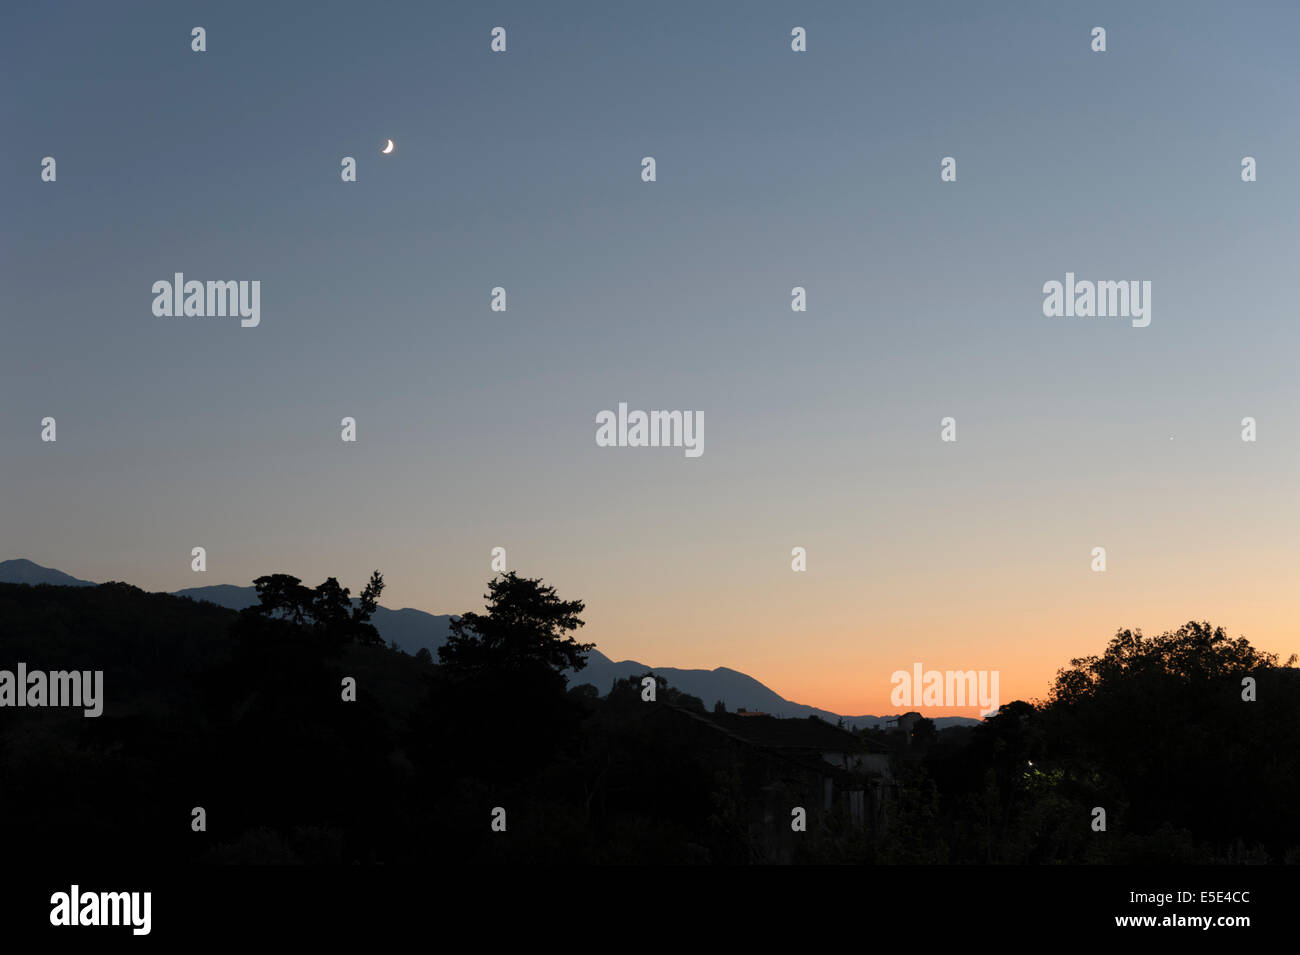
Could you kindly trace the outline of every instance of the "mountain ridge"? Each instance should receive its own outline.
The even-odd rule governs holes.
[[[608,694],[615,681],[652,673],[663,677],[677,690],[700,698],[709,709],[720,699],[729,710],[745,709],[787,718],[817,717],[835,724],[841,719],[851,728],[881,727],[898,716],[861,715],[848,716],[786,699],[760,681],[734,668],[722,666],[710,670],[652,666],[633,660],[614,661],[595,648],[588,655],[587,665],[582,671],[566,671],[571,686],[592,684],[602,696]],[[380,606],[370,620],[386,643],[395,644],[404,652],[412,655],[425,648],[437,659],[437,649],[446,642],[453,614],[433,614],[410,607],[396,610]],[[77,586],[99,586],[25,559],[0,561],[0,582],[32,585]],[[258,603],[255,587],[221,584],[177,590],[172,595],[207,602],[233,610],[240,610]],[[966,717],[933,717],[936,729],[976,725],[981,721]]]

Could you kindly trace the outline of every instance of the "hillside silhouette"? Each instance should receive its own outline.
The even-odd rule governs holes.
[[[535,580],[508,573],[489,582],[484,608],[459,614],[443,654],[408,655],[383,643],[372,621],[384,583],[376,573],[357,599],[332,579],[312,588],[285,574],[257,579],[258,604],[238,611],[116,583],[74,586],[0,584],[0,669],[104,670],[104,715],[89,720],[73,709],[0,707],[0,842],[12,853],[38,851],[81,864],[127,858],[153,863],[263,864],[598,863],[927,862],[931,863],[1300,862],[1300,671],[1203,622],[1154,638],[1121,630],[1100,655],[1070,661],[1043,702],[1016,701],[976,727],[941,729],[920,718],[907,729],[849,731],[818,719],[779,719],[723,712],[656,675],[617,679],[606,694],[583,680],[584,661],[595,649],[574,639],[584,608]],[[1090,827],[1094,806],[1106,809],[1106,832]],[[1242,701],[1245,677],[1255,680],[1255,701]],[[490,828],[496,808],[505,810],[505,832]],[[193,808],[206,811],[206,829],[192,828]],[[806,830],[791,829],[796,807],[806,812]]]
[[[689,669],[653,666],[634,660],[613,660],[594,648],[587,654],[581,682],[594,684],[602,696],[608,694],[617,681],[651,672],[665,677],[675,687],[703,699],[723,701],[731,711],[742,708],[785,717],[816,717],[833,722],[843,721],[850,728],[874,727],[896,719],[898,715],[847,715],[788,700],[758,680],[742,672],[722,666],[711,669]],[[453,614],[434,614],[412,608],[390,609],[379,604],[370,619],[384,641],[413,656],[424,650],[434,657],[450,635]],[[0,582],[36,584],[40,583],[91,586],[96,585],[24,559],[0,561]],[[226,584],[180,589],[174,595],[211,602],[236,611],[259,604],[256,587]],[[966,717],[938,717],[934,721],[937,728],[974,725],[979,721]]]

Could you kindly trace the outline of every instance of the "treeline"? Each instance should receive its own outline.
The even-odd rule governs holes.
[[[283,574],[258,579],[259,604],[240,612],[118,584],[82,588],[0,585],[0,668],[104,670],[104,713],[93,720],[72,709],[0,709],[0,846],[79,862],[332,864],[543,863],[745,863],[763,860],[769,833],[750,811],[757,785],[725,749],[691,743],[672,722],[648,718],[639,680],[621,681],[607,697],[560,674],[591,648],[574,640],[584,605],[560,599],[539,581],[503,574],[488,585],[486,612],[462,614],[436,661],[386,648],[368,621],[384,584],[376,573],[357,602],[333,579],[313,589]],[[1295,671],[1208,626],[1194,624],[1154,641],[1122,632],[1102,657],[1074,661],[1043,704],[1014,703],[974,730],[920,734],[893,759],[900,782],[884,825],[863,833],[830,816],[796,843],[795,862],[1087,862],[1292,860],[1296,858],[1300,692]],[[659,683],[658,701],[706,718],[704,703]],[[1244,676],[1257,680],[1255,702],[1242,702]],[[1106,810],[1106,832],[1091,828],[1095,806]],[[505,832],[493,830],[494,810],[504,810]]]
[[[1059,673],[1046,701],[1013,702],[977,727],[939,732],[900,766],[903,783],[894,833],[880,860],[932,863],[1106,863],[1119,864],[1300,863],[1300,693],[1300,675],[1294,656],[1284,663],[1218,628],[1194,621],[1154,638],[1121,629],[1101,655],[1078,658]]]
[[[437,665],[385,646],[367,620],[383,584],[374,577],[358,605],[333,579],[313,589],[284,574],[258,579],[259,605],[240,612],[114,583],[92,588],[0,585],[0,668],[24,660],[31,668],[104,670],[104,715],[93,720],[69,709],[0,709],[0,841],[8,852],[86,862],[307,864],[368,863],[428,865],[434,862],[748,862],[749,844],[715,816],[720,798],[731,795],[707,758],[681,752],[660,728],[644,726],[639,682],[625,681],[603,700],[590,685],[567,686],[559,671],[591,648],[566,635],[580,625],[581,602],[557,600],[552,589],[511,574],[491,582],[488,613],[461,615]],[[660,699],[702,710],[702,704],[665,686]],[[492,830],[493,809],[505,809],[505,832]]]

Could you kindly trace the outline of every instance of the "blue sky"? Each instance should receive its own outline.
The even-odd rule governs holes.
[[[24,556],[83,577],[168,590],[282,571],[359,586],[373,567],[387,575],[385,604],[454,613],[479,603],[492,546],[506,546],[512,567],[589,601],[587,637],[611,655],[677,666],[735,666],[797,699],[846,710],[888,695],[887,673],[917,660],[1006,667],[1034,689],[1072,653],[1093,652],[1121,625],[1165,630],[1195,615],[1238,628],[1269,649],[1298,649],[1282,582],[1293,577],[1297,514],[1296,258],[1296,8],[1288,4],[514,4],[226,4],[8,5],[0,13],[8,91],[0,98],[3,322],[0,356],[0,558]],[[705,412],[705,454],[595,447],[595,414],[618,405]],[[189,278],[261,280],[262,323],[153,317],[151,283],[179,271]],[[1065,276],[1152,281],[1152,324],[1043,317],[1041,286]],[[1115,564],[1101,593],[1085,559],[1093,544],[1109,544]],[[808,575],[790,573],[792,545],[809,547]],[[958,443],[937,441],[942,416],[958,418]],[[194,544],[210,552],[203,580],[188,567]],[[357,445],[338,440],[343,415],[358,419]],[[1259,443],[1239,441],[1244,415],[1259,419]],[[359,182],[340,182],[341,157],[358,158]],[[940,157],[957,158],[958,182],[939,182]],[[43,416],[57,417],[59,442],[39,442]],[[808,312],[789,311],[793,285],[808,288]],[[1089,31],[1106,26],[1109,52],[1090,52]],[[808,53],[790,52],[793,25],[808,29]],[[1259,182],[1240,182],[1245,155],[1257,157]],[[496,25],[508,29],[508,52],[488,50]],[[508,289],[508,312],[488,310],[496,285]],[[207,28],[207,53],[189,50],[194,25]],[[39,181],[45,155],[57,158],[58,182]],[[658,182],[640,182],[644,155],[656,157]]]

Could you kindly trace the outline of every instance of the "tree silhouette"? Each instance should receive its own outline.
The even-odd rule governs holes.
[[[438,650],[440,661],[454,673],[470,674],[493,669],[519,669],[541,664],[558,673],[566,669],[581,670],[586,664],[586,655],[596,645],[579,643],[568,633],[584,625],[579,616],[586,606],[581,600],[565,601],[558,599],[553,587],[543,586],[540,579],[521,578],[511,570],[488,583],[487,614],[467,612],[451,622],[449,640]]]
[[[276,574],[259,577],[253,582],[260,602],[242,612],[245,618],[283,621],[326,643],[341,645],[350,641],[368,645],[383,645],[382,639],[369,620],[377,608],[377,602],[384,585],[382,576],[375,570],[355,605],[351,602],[349,589],[341,587],[336,578],[331,577],[313,589],[303,586],[299,578],[286,574]]]
[[[1275,809],[1280,800],[1296,800],[1297,708],[1295,656],[1281,665],[1277,655],[1255,649],[1245,637],[1231,638],[1223,628],[1191,620],[1177,629],[1149,639],[1138,630],[1119,630],[1102,655],[1078,658],[1059,673],[1046,709],[1049,766],[1061,769],[1088,793],[1084,805],[1128,805],[1127,811],[1111,813],[1112,831],[1122,828],[1153,843],[1135,843],[1130,857],[1114,861],[1165,861],[1181,845],[1179,831],[1190,832],[1212,857],[1222,858],[1233,839],[1244,837],[1252,843],[1268,843],[1268,851],[1280,858],[1300,841],[1300,825]],[[1259,681],[1261,702],[1246,702],[1242,692],[1245,676]],[[1205,806],[1234,806],[1233,813],[1205,812]],[[1172,842],[1159,832],[1164,825],[1177,837]]]
[[[613,705],[635,709],[642,704],[643,682],[647,677],[652,678],[656,683],[655,696],[656,702],[666,702],[702,714],[707,712],[705,705],[700,698],[686,693],[670,685],[667,679],[660,675],[647,672],[642,675],[616,679],[607,698]],[[715,704],[714,713],[719,712]]]
[[[1123,692],[1133,696],[1148,692],[1153,682],[1198,688],[1232,675],[1245,675],[1262,668],[1278,667],[1278,655],[1256,650],[1244,636],[1233,640],[1222,627],[1211,628],[1208,622],[1190,621],[1177,629],[1153,638],[1145,638],[1140,630],[1120,630],[1112,639],[1102,656],[1091,656],[1072,659],[1070,668],[1059,670],[1051,695],[1051,703],[1070,705]],[[1295,655],[1284,666],[1295,665]]]

